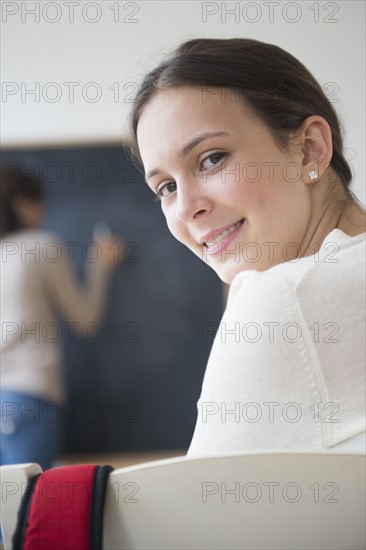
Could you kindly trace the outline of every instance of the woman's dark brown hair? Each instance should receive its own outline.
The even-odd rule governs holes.
[[[0,214],[0,238],[4,237],[8,234],[23,229],[23,225],[19,219],[14,208],[14,200],[20,196],[35,201],[40,201],[44,199],[44,189],[42,183],[35,177],[21,170],[17,164],[13,162],[3,162],[0,167],[0,197],[1,201]]]
[[[202,39],[190,40],[182,44],[163,62],[145,76],[135,99],[135,103],[131,112],[129,146],[133,161],[140,169],[142,164],[137,141],[137,128],[142,111],[149,101],[158,93],[163,90],[189,86],[201,87],[203,93],[211,88],[229,89],[239,94],[241,99],[247,102],[260,118],[268,125],[278,145],[285,149],[289,147],[291,134],[294,135],[305,119],[312,115],[321,115],[328,123],[332,132],[333,154],[330,164],[342,184],[346,197],[356,199],[350,188],[352,174],[343,152],[343,141],[341,124],[334,109],[316,80],[303,64],[289,53],[277,46],[251,39]]]

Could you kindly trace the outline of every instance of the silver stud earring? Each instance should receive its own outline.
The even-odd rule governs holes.
[[[318,178],[318,174],[316,170],[313,170],[309,172],[309,176],[312,181],[317,180]]]

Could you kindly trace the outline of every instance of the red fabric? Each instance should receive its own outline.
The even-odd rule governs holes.
[[[44,472],[38,480],[32,498],[32,502],[28,518],[24,550],[89,550],[89,535],[90,515],[93,492],[93,484],[96,465],[77,465],[50,469]]]

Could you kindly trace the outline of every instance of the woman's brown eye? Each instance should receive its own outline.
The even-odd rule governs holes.
[[[222,152],[216,152],[211,154],[202,161],[202,165],[204,169],[208,169],[213,168],[220,163],[220,162],[226,155],[226,153]]]
[[[175,190],[175,189],[171,187],[176,185],[175,182],[169,182],[161,187],[158,191],[157,194],[159,197],[168,196],[169,196],[169,194]],[[166,188],[168,191],[168,193],[166,195],[165,192]]]
[[[214,153],[208,157],[212,160],[214,164],[215,164],[220,161],[223,155],[223,153]]]

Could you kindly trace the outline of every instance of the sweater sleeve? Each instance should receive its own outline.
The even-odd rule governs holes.
[[[230,289],[228,303],[215,337],[204,378],[201,394],[197,405],[198,411],[197,423],[188,454],[201,454],[242,450],[304,448],[320,449],[328,446],[330,425],[321,421],[319,413],[329,400],[309,327],[303,318],[296,299],[296,294],[283,282],[256,271],[239,273],[234,280]]]
[[[78,282],[71,263],[62,244],[54,239],[53,241],[60,252],[56,261],[44,260],[43,273],[45,289],[48,294],[51,301],[68,322],[76,322],[76,330],[81,329],[85,324],[99,321],[103,313],[105,305],[107,288],[110,277],[110,271],[101,265],[100,261],[92,262],[86,262],[85,266],[86,268],[85,279],[83,283]]]

